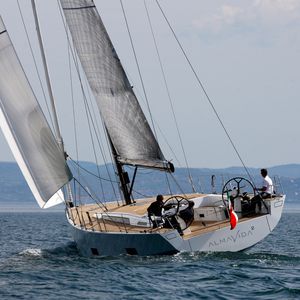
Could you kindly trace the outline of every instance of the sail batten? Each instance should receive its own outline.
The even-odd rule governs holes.
[[[64,201],[63,195],[60,189],[73,177],[65,161],[64,156],[56,141],[54,136],[38,103],[23,70],[2,20],[0,16],[0,32],[4,32],[0,37],[0,126],[15,158],[29,186],[40,207],[49,207]]]
[[[97,6],[93,5],[89,5],[87,6],[73,7],[69,7],[63,8],[66,10],[70,10],[83,9],[94,8]]]
[[[96,100],[99,111],[118,157],[123,158],[117,161],[123,164],[129,163],[135,165],[170,170],[156,139],[149,125],[131,86],[108,34],[99,14],[92,0],[61,0],[61,4],[63,9],[68,26],[72,36],[73,42],[92,91]]]

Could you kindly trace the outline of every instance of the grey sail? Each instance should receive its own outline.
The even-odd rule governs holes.
[[[49,207],[63,201],[63,196],[60,189],[73,177],[65,161],[64,156],[57,143],[42,111],[29,84],[2,20],[0,16],[0,123],[1,127],[10,147],[21,170],[38,203],[42,207]]]
[[[106,30],[92,0],[61,0],[61,2],[69,29],[71,33],[74,44],[93,93],[96,99],[99,110],[113,145],[117,153],[117,160],[123,164],[127,164],[155,168],[165,169],[169,170],[173,166],[164,157],[149,125],[133,91],[118,57]]]

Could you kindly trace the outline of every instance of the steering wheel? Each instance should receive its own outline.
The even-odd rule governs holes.
[[[164,213],[168,217],[177,215],[179,211],[184,210],[187,206],[188,208],[189,203],[187,199],[181,196],[179,196],[175,195],[177,196],[172,196],[165,201],[163,205]]]
[[[248,179],[241,177],[234,177],[225,183],[222,190],[222,199],[225,204],[225,200],[233,200],[239,197],[244,197],[249,193],[253,193],[255,196],[256,192],[255,189],[253,185]]]

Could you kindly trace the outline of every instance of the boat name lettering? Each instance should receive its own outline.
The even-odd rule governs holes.
[[[230,242],[232,243],[236,243],[237,240],[247,238],[245,237],[252,236],[253,234],[253,228],[252,230],[246,231],[242,231],[242,233],[239,229],[235,235],[231,235],[218,240],[216,240],[209,242],[209,247],[213,247],[222,245]]]

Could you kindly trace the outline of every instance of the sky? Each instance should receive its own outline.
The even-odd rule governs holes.
[[[300,163],[299,115],[300,111],[300,0],[201,0],[161,0],[160,3],[195,70],[245,164],[250,167],[265,167],[293,163]],[[154,0],[146,0],[171,95],[172,101],[189,166],[195,167],[219,168],[242,165],[212,109],[161,15]],[[173,161],[176,166],[185,166],[184,159],[159,65],[148,22],[143,0],[123,0],[149,103],[155,124],[159,142],[166,158]],[[77,155],[74,143],[68,56],[68,49],[62,21],[56,1],[46,1],[36,0],[52,85],[57,104],[59,118],[66,149],[73,158]],[[95,3],[106,26],[114,45],[148,119],[149,115],[121,9],[119,0],[96,0]],[[0,0],[0,12],[35,94],[43,106],[43,97],[30,52],[16,0]],[[81,160],[93,161],[93,151],[88,145],[89,137],[85,130],[86,122],[79,106],[77,110],[77,131],[80,136],[79,151]],[[41,66],[30,3],[31,1],[19,0],[25,22],[28,29],[32,45],[41,75],[43,75]],[[1,132],[0,137],[0,161],[15,161]],[[80,88],[74,93],[80,98]]]

